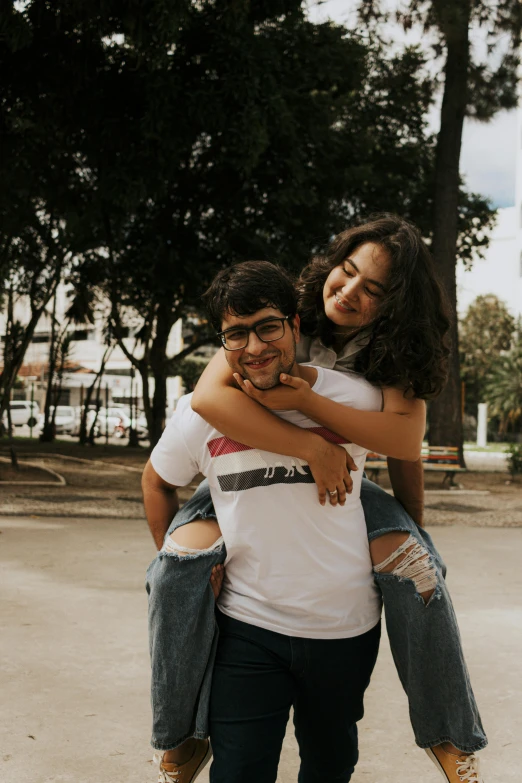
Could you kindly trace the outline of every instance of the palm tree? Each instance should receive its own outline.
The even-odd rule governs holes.
[[[508,352],[498,357],[489,374],[485,388],[485,399],[490,404],[490,414],[500,419],[500,432],[505,433],[510,427],[514,427],[522,416],[522,336],[519,336],[516,342]]]

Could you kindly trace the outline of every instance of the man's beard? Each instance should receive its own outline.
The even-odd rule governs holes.
[[[279,360],[277,369],[270,369],[270,374],[262,377],[261,371],[256,379],[256,372],[251,376],[245,367],[242,368],[242,374],[244,378],[249,380],[255,388],[262,391],[270,389],[280,385],[280,375],[283,373],[290,374],[295,362],[295,345],[291,354],[282,355]]]

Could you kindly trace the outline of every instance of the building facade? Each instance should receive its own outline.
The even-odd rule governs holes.
[[[94,324],[82,325],[69,324],[66,333],[72,337],[71,349],[68,355],[59,402],[64,405],[81,406],[86,389],[91,385],[101,366],[102,359],[107,347],[105,339],[105,319],[102,307],[95,315]],[[31,392],[36,400],[42,406],[46,391],[51,333],[51,315],[46,313],[40,319],[25,356],[23,365],[19,373],[22,383],[13,396],[20,399],[28,399]],[[129,403],[133,397],[138,408],[142,408],[143,392],[141,376],[132,370],[131,364],[119,346],[114,346],[106,363],[100,386],[101,403]],[[62,284],[56,293],[56,322],[60,331],[66,321],[65,314],[70,303],[70,290]],[[174,376],[167,381],[168,415],[173,411],[179,398],[183,392],[180,379]],[[168,345],[168,355],[174,356],[183,348],[182,325],[179,320],[172,330]],[[16,304],[15,318],[23,323],[27,323],[30,317],[28,303],[21,301]],[[130,328],[129,335],[123,342],[131,353],[139,358],[141,348]],[[0,312],[0,335],[5,334],[5,314]],[[154,380],[149,378],[149,392],[153,394]]]

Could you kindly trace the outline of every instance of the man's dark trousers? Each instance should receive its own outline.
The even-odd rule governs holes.
[[[280,754],[291,707],[294,707],[294,724],[301,760],[298,783],[349,783],[358,758],[357,722],[363,717],[363,697],[376,661],[380,636],[380,624],[362,635],[346,639],[305,639],[283,635],[235,620],[217,611],[220,635],[213,677],[210,711],[210,733],[215,757],[210,772],[210,783],[275,783]]]

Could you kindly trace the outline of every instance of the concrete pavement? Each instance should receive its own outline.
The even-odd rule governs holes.
[[[144,572],[155,552],[144,523],[138,520],[0,518],[0,547],[2,563],[0,705],[0,781],[6,783],[147,783],[157,780],[148,743],[150,727]],[[487,782],[518,783],[522,777],[522,749],[519,739],[522,729],[522,571],[520,564],[522,529],[445,527],[431,530],[449,567],[448,579],[457,611],[471,676],[491,744],[483,754]],[[442,780],[424,753],[414,745],[406,704],[384,636],[379,661],[367,696],[367,712],[361,728],[361,761],[351,783],[435,783]],[[290,727],[282,756],[278,783],[295,783],[297,776],[298,756]],[[208,775],[203,774],[197,782],[207,783]]]

